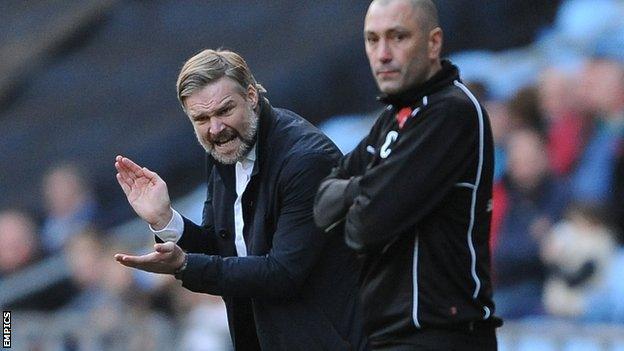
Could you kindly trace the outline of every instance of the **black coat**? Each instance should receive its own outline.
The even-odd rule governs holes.
[[[490,275],[489,232],[490,228],[493,167],[493,143],[487,114],[475,98],[461,82],[457,68],[448,61],[443,61],[441,70],[423,84],[382,100],[388,104],[369,133],[354,150],[343,158],[339,165],[321,185],[316,208],[317,220],[323,227],[336,222],[336,228],[343,226],[347,245],[365,254],[361,293],[366,328],[372,347],[386,347],[394,343],[416,343],[421,328],[461,328],[475,322],[497,326],[501,321],[491,316],[494,312]],[[401,128],[395,117],[405,107],[411,116]]]
[[[185,218],[185,230],[178,244],[190,253],[187,268],[182,276],[183,286],[193,291],[223,296],[227,309],[230,331],[234,345],[237,350],[272,350],[359,350],[365,348],[365,344],[357,299],[357,282],[359,268],[354,255],[339,236],[328,237],[314,225],[312,209],[314,197],[319,184],[339,159],[340,153],[334,144],[316,128],[299,116],[287,110],[273,108],[263,99],[261,108],[256,160],[250,181],[243,195],[244,235],[248,257],[237,257],[234,242],[235,237],[233,204],[236,198],[235,166],[218,164],[209,156],[208,194],[204,209],[203,226],[197,226]]]

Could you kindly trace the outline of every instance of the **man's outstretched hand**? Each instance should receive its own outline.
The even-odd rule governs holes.
[[[131,160],[122,156],[117,156],[115,162],[115,167],[117,171],[116,177],[127,198],[129,203],[137,214],[144,220],[150,224],[154,230],[159,230],[165,227],[169,222],[173,216],[170,200],[166,183],[159,177],[157,173],[151,171],[145,167],[141,167]]]
[[[114,257],[118,262],[125,266],[135,268],[149,272],[167,274],[173,274],[183,265],[186,255],[181,248],[172,242],[168,242],[164,243],[154,244],[155,251],[145,255],[139,256],[135,256],[123,254],[116,254]]]

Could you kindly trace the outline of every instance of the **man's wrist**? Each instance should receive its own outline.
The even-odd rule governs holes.
[[[184,253],[183,252],[184,257],[183,262],[180,267],[179,267],[175,270],[173,274],[176,279],[180,280],[182,279],[182,275],[186,269],[188,264],[188,254]]]
[[[167,226],[171,221],[172,220],[174,215],[173,210],[170,206],[167,212],[163,215],[154,223],[149,223],[150,227],[155,231],[159,231],[167,227]]]

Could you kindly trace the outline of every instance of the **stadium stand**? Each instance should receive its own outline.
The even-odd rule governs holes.
[[[157,171],[169,184],[177,210],[199,222],[205,193],[203,155],[175,98],[174,83],[182,61],[204,47],[226,47],[242,52],[274,103],[297,111],[325,129],[346,152],[357,141],[349,135],[364,135],[374,119],[376,89],[364,54],[361,30],[368,1],[220,1],[62,0],[34,1],[3,0],[0,4],[0,107],[0,209],[28,209],[42,225],[45,218],[42,181],[46,170],[69,160],[90,173],[99,212],[92,224],[99,229],[96,247],[103,246],[103,256],[93,254],[91,268],[77,273],[75,262],[86,259],[75,252],[91,248],[86,244],[73,249],[62,244],[53,252],[41,253],[20,270],[0,273],[0,306],[13,311],[15,349],[85,349],[138,350],[142,349],[227,350],[229,342],[221,305],[209,296],[189,295],[171,278],[114,269],[111,250],[147,251],[153,239],[145,224],[135,219],[114,179],[113,157],[121,152]],[[515,131],[513,111],[520,111],[508,103],[522,91],[533,91],[537,120],[541,123],[554,178],[566,179],[574,174],[599,121],[618,120],[587,109],[586,100],[561,87],[577,85],[588,78],[587,62],[608,60],[624,66],[624,1],[616,0],[508,1],[439,0],[441,21],[447,32],[446,50],[469,82],[482,87],[483,101],[497,111],[489,116],[497,120],[497,158],[505,159],[508,138]],[[562,254],[546,255],[543,241],[564,242],[568,236],[585,243],[582,220],[573,234],[562,230],[570,219],[565,217],[539,238],[533,240],[537,265],[556,264],[560,267],[543,267],[546,277],[572,283],[571,290],[580,308],[558,315],[542,305],[520,318],[508,318],[498,334],[501,351],[624,351],[624,250],[621,246],[586,250],[592,254],[608,252],[610,259],[586,263],[582,251],[574,262],[562,260]],[[622,178],[624,136],[615,132],[608,173],[600,173],[608,181]],[[604,186],[606,213],[622,214],[621,202],[611,202],[621,193],[622,182]],[[621,214],[597,224],[601,234],[623,239]],[[503,161],[496,169],[502,179],[507,170]],[[88,281],[95,275],[102,276],[102,282]],[[553,102],[568,100],[564,109]],[[576,276],[561,271],[571,267]],[[601,236],[597,241],[613,244]],[[500,242],[491,242],[495,251]]]

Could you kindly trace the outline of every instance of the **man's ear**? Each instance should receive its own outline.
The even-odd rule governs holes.
[[[247,92],[246,96],[248,100],[252,102],[252,107],[255,109],[258,105],[259,96],[257,88],[254,85],[250,84],[247,88]]]
[[[443,40],[443,30],[439,27],[435,27],[437,28],[432,29],[429,33],[428,47],[429,59],[438,59],[440,58]]]

